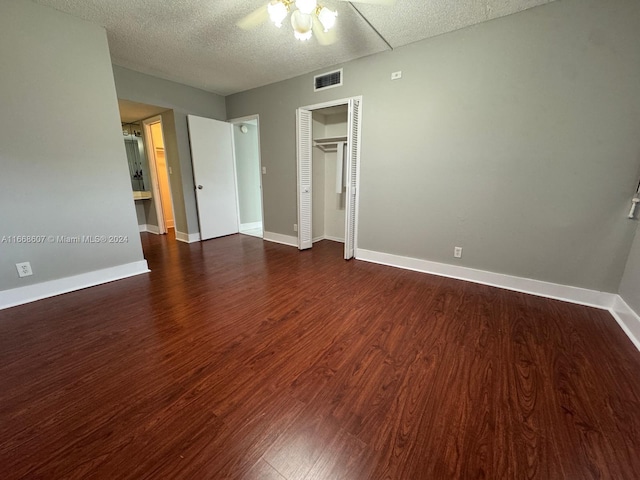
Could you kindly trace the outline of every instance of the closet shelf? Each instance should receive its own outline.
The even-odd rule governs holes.
[[[134,200],[142,200],[151,199],[152,197],[151,192],[149,191],[133,191],[133,194]]]
[[[325,152],[329,151],[330,152],[335,152],[337,149],[337,144],[340,142],[347,142],[347,136],[340,136],[338,137],[333,137],[319,138],[314,140],[314,145],[320,149]]]

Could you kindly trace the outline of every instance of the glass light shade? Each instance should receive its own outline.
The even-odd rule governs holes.
[[[295,4],[296,8],[302,12],[304,14],[310,15],[316,8],[317,6],[317,1],[315,0],[296,0]]]
[[[308,31],[307,33],[301,34],[295,31],[294,32],[294,37],[299,40],[301,41],[305,41],[310,39],[312,36],[312,31]]]
[[[312,30],[313,20],[311,15],[302,13],[300,10],[295,10],[291,16],[291,23],[294,30],[294,37],[302,41],[310,39],[312,35]]]
[[[322,7],[318,14],[318,19],[324,28],[324,32],[328,32],[336,23],[337,12],[331,10],[326,7]]]
[[[279,0],[272,0],[267,6],[268,13],[271,20],[279,29],[282,25],[282,21],[287,17],[288,11],[288,7],[283,3]]]

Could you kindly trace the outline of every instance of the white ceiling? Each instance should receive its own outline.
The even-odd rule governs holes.
[[[231,94],[285,79],[390,49],[387,45],[347,1],[325,0],[323,4],[338,11],[336,30],[337,41],[329,46],[320,46],[315,38],[305,43],[294,40],[290,24],[285,23],[280,30],[268,21],[251,30],[243,30],[235,24],[269,0],[33,0],[39,3],[106,27],[113,64],[224,95]],[[394,6],[353,3],[357,8],[393,48],[550,2],[554,0],[396,0]]]

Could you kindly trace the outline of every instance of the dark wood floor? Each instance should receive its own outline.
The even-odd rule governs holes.
[[[258,479],[262,480],[459,479],[640,479],[640,355],[607,312],[464,282],[355,261],[342,261],[340,244],[321,242],[306,252],[240,235],[190,245],[143,233],[144,248],[152,273],[6,310],[0,312],[0,474],[3,479],[143,479]]]

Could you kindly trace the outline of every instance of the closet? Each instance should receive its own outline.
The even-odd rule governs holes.
[[[347,171],[346,172],[348,105],[340,105],[312,111],[312,137],[313,141],[312,158],[312,236],[313,242],[325,239],[345,243],[345,222]]]

